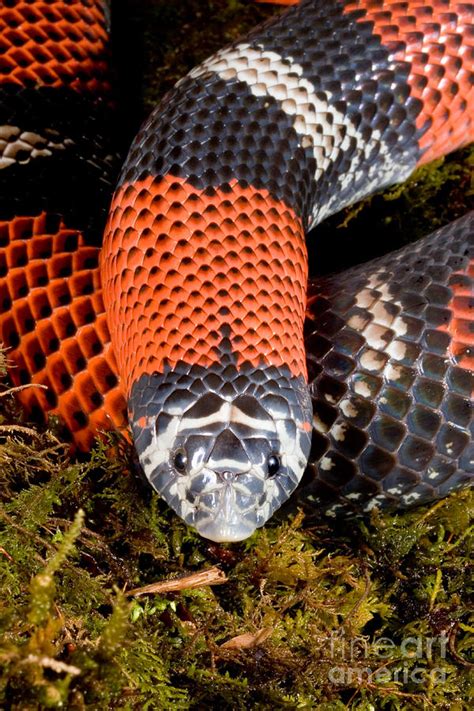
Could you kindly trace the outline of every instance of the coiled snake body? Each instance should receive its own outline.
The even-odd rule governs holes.
[[[107,36],[104,5],[92,0],[5,2],[0,14],[3,44],[0,113],[0,177],[5,183],[0,219],[0,330],[12,363],[11,376],[16,385],[31,382],[48,386],[21,391],[20,397],[27,409],[60,413],[78,446],[87,450],[97,430],[126,426],[126,406],[134,441],[146,477],[183,519],[213,541],[242,540],[263,524],[297,487],[309,460],[308,479],[300,497],[334,515],[339,511],[420,504],[470,482],[474,468],[470,425],[473,384],[472,216],[466,216],[410,247],[334,277],[307,284],[306,232],[327,216],[375,190],[405,179],[417,166],[473,139],[473,4],[441,0],[335,0],[305,0],[204,62],[176,85],[146,121],[130,150],[113,197],[101,253],[94,240],[113,171],[108,128],[101,116],[108,90],[105,50]]]

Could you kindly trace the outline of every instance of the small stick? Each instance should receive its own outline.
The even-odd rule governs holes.
[[[136,597],[147,594],[156,593],[164,593],[190,589],[213,585],[218,585],[226,583],[228,579],[224,573],[216,566],[215,566],[204,571],[174,579],[153,583],[143,587],[133,589],[125,592],[126,595]]]
[[[36,387],[47,390],[48,388],[46,385],[38,383],[28,383],[26,384],[10,388],[0,393],[0,397],[5,397],[24,390],[29,388]]]

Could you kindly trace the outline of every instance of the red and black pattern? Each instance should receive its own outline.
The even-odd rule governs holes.
[[[472,264],[465,253],[472,244],[472,218],[465,219],[402,253],[309,286],[304,342],[307,277],[305,232],[328,215],[375,190],[405,179],[417,165],[473,140],[473,4],[441,0],[304,1],[201,64],[175,86],[144,124],[125,162],[112,203],[98,272],[98,237],[115,160],[106,116],[110,102],[106,58],[106,18],[103,4],[92,0],[46,2],[6,2],[0,13],[3,47],[0,111],[0,178],[6,194],[0,218],[0,332],[10,352],[14,382],[45,384],[49,390],[26,389],[20,395],[27,408],[60,413],[80,448],[88,448],[98,429],[124,426],[125,397],[137,450],[148,479],[185,520],[211,539],[236,541],[260,526],[297,486],[309,454],[310,464],[301,497],[329,511],[421,503],[466,483],[474,471],[470,437],[473,378]]]
[[[117,386],[116,366],[102,302],[98,264],[99,248],[112,188],[117,176],[118,162],[110,115],[111,96],[108,65],[106,4],[89,0],[30,2],[4,0],[0,12],[0,338],[7,351],[11,378],[16,386],[29,384],[40,385],[21,391],[17,396],[29,412],[36,416],[49,412],[60,416],[79,448],[89,449],[97,432],[112,427],[124,428],[126,421],[124,398]]]

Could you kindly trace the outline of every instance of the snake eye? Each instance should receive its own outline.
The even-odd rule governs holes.
[[[279,471],[280,465],[280,461],[279,457],[275,455],[272,455],[268,457],[267,462],[267,467],[268,473],[270,476],[274,476]]]
[[[173,464],[177,471],[182,472],[186,470],[187,461],[187,457],[186,453],[183,448],[174,453]]]

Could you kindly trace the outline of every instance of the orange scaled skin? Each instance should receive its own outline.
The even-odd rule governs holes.
[[[345,5],[344,13],[362,8],[365,14],[359,21],[371,21],[374,25],[373,33],[379,35],[383,45],[391,51],[392,58],[411,64],[408,80],[412,96],[421,100],[422,108],[416,123],[418,129],[429,127],[418,143],[424,152],[419,165],[429,162],[474,140],[474,88],[471,75],[474,58],[474,38],[466,31],[465,26],[474,22],[473,4],[455,2],[448,8],[445,0],[414,1],[407,10],[407,3],[396,0],[354,0]],[[460,35],[463,36],[464,51],[459,53]]]
[[[292,210],[270,196],[266,191],[240,187],[236,181],[231,181],[227,190],[198,191],[183,179],[167,176],[161,181],[148,177],[138,183],[121,187],[114,196],[101,257],[104,297],[119,368],[127,393],[140,375],[163,371],[166,364],[172,367],[179,361],[206,366],[220,360],[219,344],[229,324],[231,342],[237,354],[237,363],[247,360],[255,365],[288,366],[294,376],[307,377],[302,333],[306,299],[307,269],[306,249],[302,226]]]
[[[69,430],[76,447],[89,450],[98,432],[126,427],[126,404],[117,382],[116,369],[102,299],[98,267],[98,248],[87,246],[81,232],[72,228],[63,218],[43,212],[35,215],[21,214],[0,222],[0,342],[6,347],[10,378],[15,386],[34,385],[18,391],[17,398],[30,414],[48,413],[58,415]],[[69,90],[92,97],[110,97],[108,50],[109,39],[104,14],[104,4],[95,0],[36,0],[32,2],[18,0],[9,6],[0,2],[0,85],[31,89],[44,87]]]
[[[76,445],[82,449],[89,449],[97,432],[114,428],[123,429],[126,425],[126,404],[115,378],[117,367],[111,344],[102,298],[99,270],[89,268],[89,262],[97,262],[97,248],[86,245],[80,232],[68,229],[62,222],[53,233],[44,213],[36,217],[21,217],[8,222],[0,222],[0,270],[9,267],[6,276],[0,280],[0,335],[7,346],[12,340],[10,334],[16,331],[21,335],[19,345],[7,349],[10,377],[15,387],[30,382],[33,386],[22,390],[16,395],[28,412],[49,412],[60,416],[70,431]],[[68,247],[68,242],[77,245],[73,252]],[[99,393],[104,400],[97,399]],[[11,301],[11,307],[4,308]]]
[[[82,93],[89,92],[102,96],[110,90],[107,55],[108,34],[104,26],[104,9],[94,0],[72,0],[68,2],[37,0],[33,3],[19,0],[11,7],[0,7],[0,84],[16,84],[27,87],[45,86],[54,87],[67,87]]]
[[[472,305],[473,299],[473,295],[472,288],[466,284],[466,276],[474,279],[474,261],[471,260],[466,274],[462,273],[456,273],[460,282],[453,281],[450,286],[453,292],[453,296],[449,305],[449,307],[453,313],[453,317],[447,327],[440,327],[440,330],[447,331],[451,337],[449,349],[450,353],[461,368],[474,372],[474,338]]]

